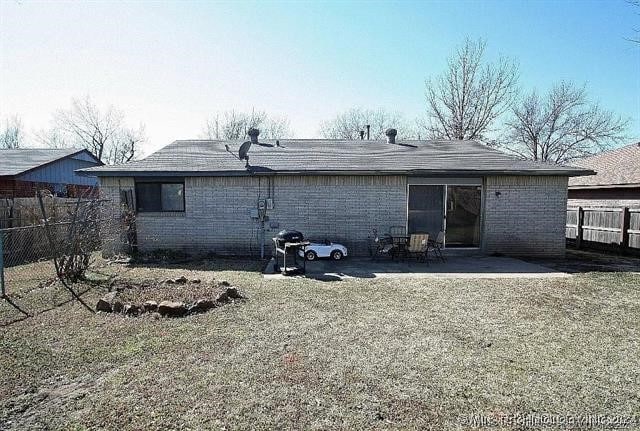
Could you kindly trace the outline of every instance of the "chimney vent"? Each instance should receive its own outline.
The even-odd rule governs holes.
[[[260,133],[258,129],[254,128],[250,128],[247,132],[247,133],[249,136],[252,144],[258,144],[258,139],[259,133]]]
[[[395,138],[396,140],[397,131],[396,129],[390,128],[385,131],[385,135],[387,136],[387,143],[391,144],[395,144],[396,143]]]

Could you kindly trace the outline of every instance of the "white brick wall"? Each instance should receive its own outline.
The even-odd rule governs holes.
[[[493,176],[485,178],[484,193],[484,226],[482,246],[484,252],[514,255],[547,256],[563,256],[565,252],[565,234],[567,195],[567,177],[551,176]]]
[[[270,215],[272,221],[278,221],[280,228],[294,228],[300,230],[309,238],[320,239],[326,238],[346,245],[352,254],[368,254],[368,238],[374,228],[381,232],[387,232],[390,226],[406,226],[406,177],[396,176],[344,176],[342,177],[290,177],[276,178],[275,196],[275,209]]]
[[[325,177],[309,176],[301,177],[284,176],[273,178],[273,186],[269,187],[269,179],[254,177],[186,177],[185,182],[185,213],[139,213],[137,217],[137,232],[138,242],[142,251],[163,248],[181,249],[190,252],[213,252],[223,254],[259,254],[259,222],[250,217],[249,210],[257,207],[258,198],[268,198],[271,187],[274,209],[266,212],[270,220],[265,223],[265,239],[267,256],[271,253],[271,237],[284,228],[301,230],[307,238],[318,239],[326,238],[345,244],[353,254],[367,254],[367,237],[375,227],[384,233],[391,226],[397,225],[404,226],[406,215],[406,178],[398,176]],[[119,184],[113,179],[109,178],[102,181],[103,193],[118,202],[120,187],[131,187],[134,183],[127,178]],[[277,223],[278,227],[270,228],[271,223]]]
[[[271,254],[271,237],[278,231],[285,228],[301,230],[308,238],[317,239],[327,238],[345,244],[354,255],[367,254],[368,238],[373,228],[385,233],[392,226],[406,226],[406,176],[279,176],[272,178],[272,187],[266,177],[190,177],[185,178],[185,213],[139,213],[137,220],[138,242],[142,251],[163,248],[181,249],[193,253],[209,251],[222,254],[259,254],[259,223],[249,217],[249,209],[256,208],[258,199],[268,197],[271,188],[275,208],[267,212],[270,220],[265,223],[266,253]],[[485,178],[482,246],[483,252],[517,255],[563,255],[565,248],[565,223],[567,199],[567,178],[540,176],[496,176]],[[134,187],[132,178],[102,178],[101,183],[103,195],[119,203],[119,190]],[[270,228],[270,223],[278,223],[278,227]]]

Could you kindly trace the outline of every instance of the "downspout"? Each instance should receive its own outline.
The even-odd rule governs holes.
[[[272,204],[275,196],[275,175],[266,175],[267,183],[267,199],[262,199],[264,202],[264,209],[259,213],[261,225],[261,259],[264,260],[265,254],[265,242],[266,236],[265,219],[267,219],[267,211],[269,210],[267,200],[270,199]],[[261,188],[259,193],[261,198]]]
[[[0,231],[0,298],[5,298],[6,294],[5,288],[4,271],[4,249],[3,247],[4,233]]]
[[[264,261],[265,245],[265,227],[266,207],[266,201],[263,209],[258,208],[259,214],[261,234],[260,247],[260,259]],[[259,176],[259,202],[262,201],[261,188],[261,179]],[[267,187],[269,181],[267,177]]]
[[[488,194],[487,193],[487,177],[483,175],[482,180],[481,204],[480,225],[481,232],[480,233],[480,242],[479,247],[482,254],[486,253],[486,203]]]

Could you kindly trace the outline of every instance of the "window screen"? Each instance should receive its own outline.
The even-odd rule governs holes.
[[[444,214],[443,197],[444,191],[443,186],[437,185],[409,185],[408,215],[408,226],[409,234],[416,233],[428,233],[431,238],[436,238],[438,232],[443,229]]]
[[[184,190],[184,184],[161,184],[161,203],[163,211],[184,211],[184,198],[183,194]]]
[[[139,182],[136,185],[137,212],[180,212],[184,211],[184,183]]]

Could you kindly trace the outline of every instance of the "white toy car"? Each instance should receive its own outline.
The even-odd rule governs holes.
[[[314,261],[320,258],[330,258],[337,261],[343,259],[347,254],[347,248],[344,246],[327,240],[323,242],[312,242],[303,250],[298,251],[300,257],[304,257],[308,261]]]

